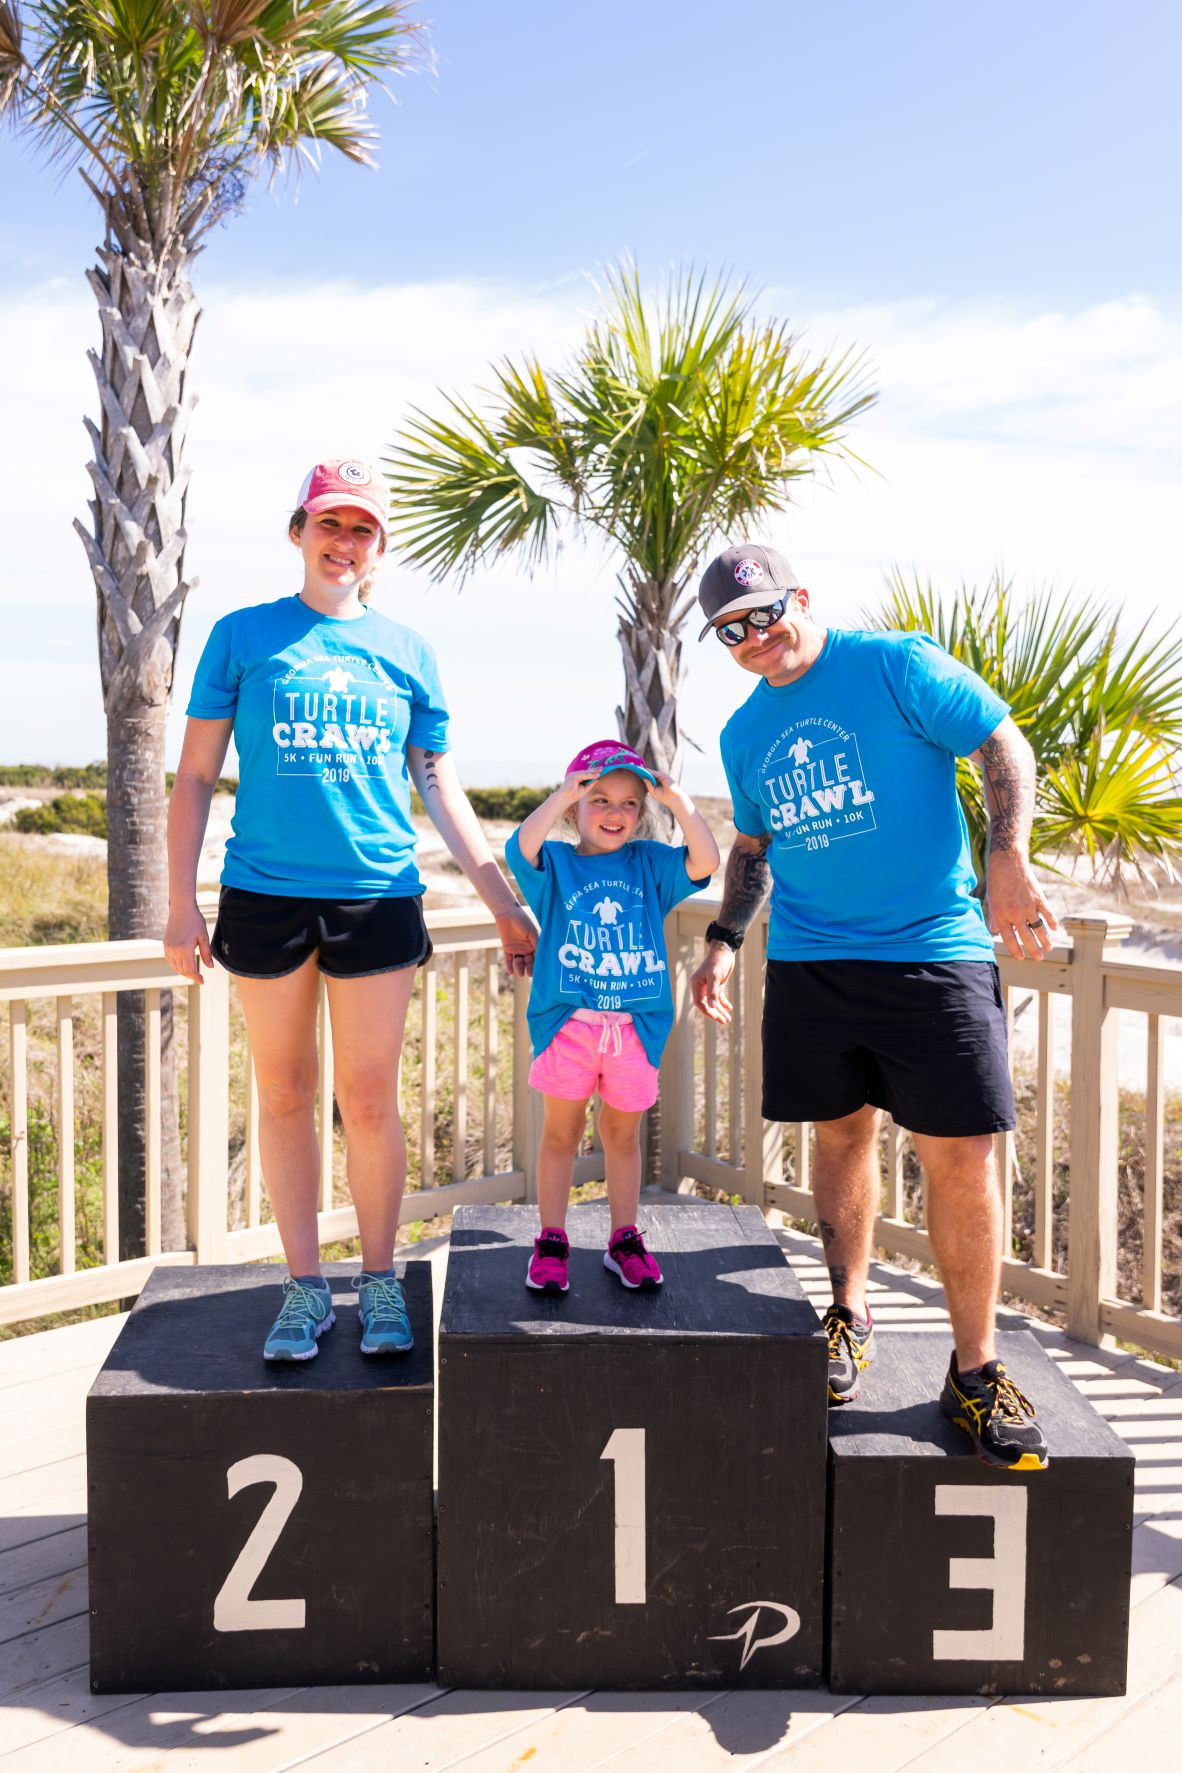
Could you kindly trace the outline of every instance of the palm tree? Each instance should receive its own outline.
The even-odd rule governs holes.
[[[112,938],[159,936],[166,904],[164,738],[181,618],[192,582],[185,577],[186,436],[194,403],[188,368],[199,311],[190,279],[192,261],[208,231],[242,208],[251,180],[264,171],[315,160],[324,144],[362,165],[372,165],[377,132],[365,109],[368,89],[415,60],[419,27],[407,18],[409,0],[40,0],[22,18],[15,0],[0,0],[0,112],[78,169],[102,212],[106,236],[88,277],[98,308],[103,343],[90,357],[98,388],[100,420],[86,421],[93,449],[91,524],[77,524],[96,585],[100,667],[108,731],[109,917]],[[120,1254],[143,1249],[144,1006],[120,994]],[[184,1242],[174,1080],[170,1129],[166,1126],[164,1234],[168,1248]]]
[[[565,369],[545,371],[535,356],[491,367],[495,385],[483,408],[452,396],[438,418],[417,410],[387,456],[395,517],[392,534],[405,559],[439,579],[515,554],[532,570],[548,558],[569,523],[601,533],[620,555],[618,625],[625,682],[618,732],[655,766],[679,776],[683,746],[678,717],[682,628],[695,599],[690,581],[710,543],[747,532],[768,514],[786,509],[794,481],[814,473],[821,457],[842,455],[847,425],[873,403],[859,357],[808,360],[784,323],[756,320],[748,295],[687,272],[672,277],[653,304],[645,297],[636,266],[627,261],[607,276],[607,301]]]
[[[1065,851],[1086,855],[1098,876],[1120,888],[1125,868],[1146,876],[1155,862],[1170,878],[1182,852],[1182,806],[1177,769],[1182,746],[1182,669],[1173,628],[1150,640],[1147,623],[1122,644],[1116,611],[1046,590],[1024,601],[1015,600],[1010,583],[997,574],[984,589],[961,587],[948,597],[895,570],[880,608],[864,616],[868,626],[925,632],[989,683],[1010,705],[1013,718],[1032,745],[1039,770],[1031,853],[1047,862]],[[982,878],[987,819],[978,772],[962,762],[957,777],[979,874]]]

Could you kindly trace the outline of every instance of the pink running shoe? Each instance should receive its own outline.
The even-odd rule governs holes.
[[[551,1293],[566,1293],[569,1288],[568,1274],[569,1244],[565,1233],[559,1228],[543,1228],[535,1242],[525,1284],[532,1290]]]
[[[626,1289],[654,1290],[663,1284],[663,1276],[657,1262],[647,1250],[639,1230],[634,1226],[626,1226],[618,1229],[612,1236],[604,1260],[604,1266],[616,1274]]]

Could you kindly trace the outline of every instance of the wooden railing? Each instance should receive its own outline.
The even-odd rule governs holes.
[[[201,988],[179,986],[153,941],[0,950],[0,1000],[8,1010],[7,1162],[0,1178],[0,1203],[7,1197],[11,1257],[0,1287],[0,1324],[136,1294],[155,1263],[233,1262],[280,1254],[278,1232],[266,1214],[258,1147],[258,1102],[243,1033],[233,1018],[228,975],[216,968]],[[1094,1343],[1112,1335],[1169,1358],[1182,1359],[1182,1319],[1163,1309],[1163,1189],[1167,1099],[1161,1019],[1182,1014],[1182,969],[1128,963],[1118,955],[1127,919],[1068,918],[1065,941],[1043,964],[1000,959],[1008,1013],[1036,1012],[1030,1218],[1024,1253],[1015,1248],[1014,1215],[1017,1151],[1013,1134],[996,1140],[1005,1215],[1003,1289],[1017,1299],[1063,1313],[1072,1335]],[[457,1204],[534,1199],[540,1101],[528,1087],[527,982],[502,974],[492,920],[462,912],[434,912],[427,917],[436,953],[419,976],[404,1058],[412,1181],[401,1210],[403,1223],[449,1212]],[[688,979],[718,901],[694,898],[672,914],[666,927],[677,1016],[662,1066],[662,1183],[670,1190],[700,1182],[792,1218],[813,1219],[808,1124],[785,1127],[762,1120],[760,1031],[766,919],[750,931],[734,981],[735,1020],[725,1031],[691,1012]],[[119,1260],[117,1154],[116,997],[121,990],[146,993],[147,1146],[146,1255]],[[1122,1011],[1145,1017],[1143,1260],[1135,1299],[1118,1291],[1118,1025]],[[180,1062],[187,1084],[183,1139],[187,1238],[185,1250],[161,1249],[160,993],[171,988],[181,1010]],[[905,1134],[888,1125],[884,1140],[884,1187],[875,1240],[887,1253],[933,1262]],[[56,1154],[55,1272],[34,1277],[30,1179],[30,1078],[35,1063],[54,1075],[37,1100],[49,1104]],[[321,1244],[356,1235],[354,1209],[337,1198],[334,1161],[331,1031],[322,1000],[320,1020]],[[85,1268],[76,1263],[76,1093],[81,1080],[100,1146],[88,1199],[102,1223]],[[1059,1001],[1071,1028],[1067,1137],[1055,1144],[1054,1018]],[[576,1163],[579,1182],[602,1176],[602,1156],[593,1145]],[[1055,1199],[1055,1172],[1068,1180],[1069,1211]],[[75,1064],[75,1028],[84,1027],[86,1068]]]
[[[1163,1018],[1182,1017],[1182,969],[1126,962],[1118,954],[1132,927],[1127,918],[1067,917],[1062,941],[1042,963],[1013,960],[999,950],[1001,978],[1011,1029],[1018,1004],[1038,1015],[1033,1074],[1033,1218],[1028,1259],[1014,1254],[1015,1135],[998,1135],[995,1144],[1004,1209],[1002,1290],[1020,1301],[1063,1313],[1071,1335],[1096,1345],[1109,1335],[1175,1360],[1182,1359],[1182,1318],[1163,1310],[1163,1194],[1167,1096],[1163,1062]],[[717,905],[696,898],[681,907],[670,924],[670,966],[678,1012],[662,1066],[663,1184],[670,1189],[691,1178],[792,1217],[816,1221],[810,1178],[810,1127],[765,1122],[761,1116],[761,1015],[767,919],[749,933],[732,986],[735,1018],[723,1031],[688,1010],[689,975],[702,951],[702,936]],[[1119,1101],[1117,1049],[1121,1011],[1145,1018],[1144,1167],[1140,1301],[1123,1298],[1117,1287]],[[935,1264],[921,1206],[908,1218],[904,1182],[906,1135],[889,1123],[884,1134],[882,1209],[876,1220],[875,1243],[886,1252]],[[1055,1005],[1065,998],[1070,1024],[1070,1071],[1059,1087],[1069,1098],[1067,1149],[1055,1152]],[[1065,1261],[1053,1260],[1056,1210],[1053,1191],[1056,1163],[1069,1179]]]

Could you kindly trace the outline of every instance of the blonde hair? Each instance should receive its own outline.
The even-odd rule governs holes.
[[[302,535],[309,513],[301,506],[294,510],[289,520],[288,529],[289,536],[293,531]],[[376,579],[376,570],[366,575],[357,588],[358,600],[363,604],[368,604]],[[385,532],[379,526],[380,554],[384,554],[386,545]]]

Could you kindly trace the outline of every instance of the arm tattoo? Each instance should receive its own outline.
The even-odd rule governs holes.
[[[429,790],[439,791],[436,760],[438,753],[432,750],[424,750],[426,784]]]
[[[1026,759],[995,734],[985,741],[980,748],[984,779],[985,798],[989,816],[989,853],[1009,849],[1027,850],[1029,842],[1033,813],[1034,781]]]
[[[760,849],[754,853],[736,844],[731,850],[725,873],[723,898],[719,913],[719,922],[739,934],[745,931],[767,896],[771,883],[771,870],[766,858],[766,851],[771,840],[768,834],[759,839]]]

